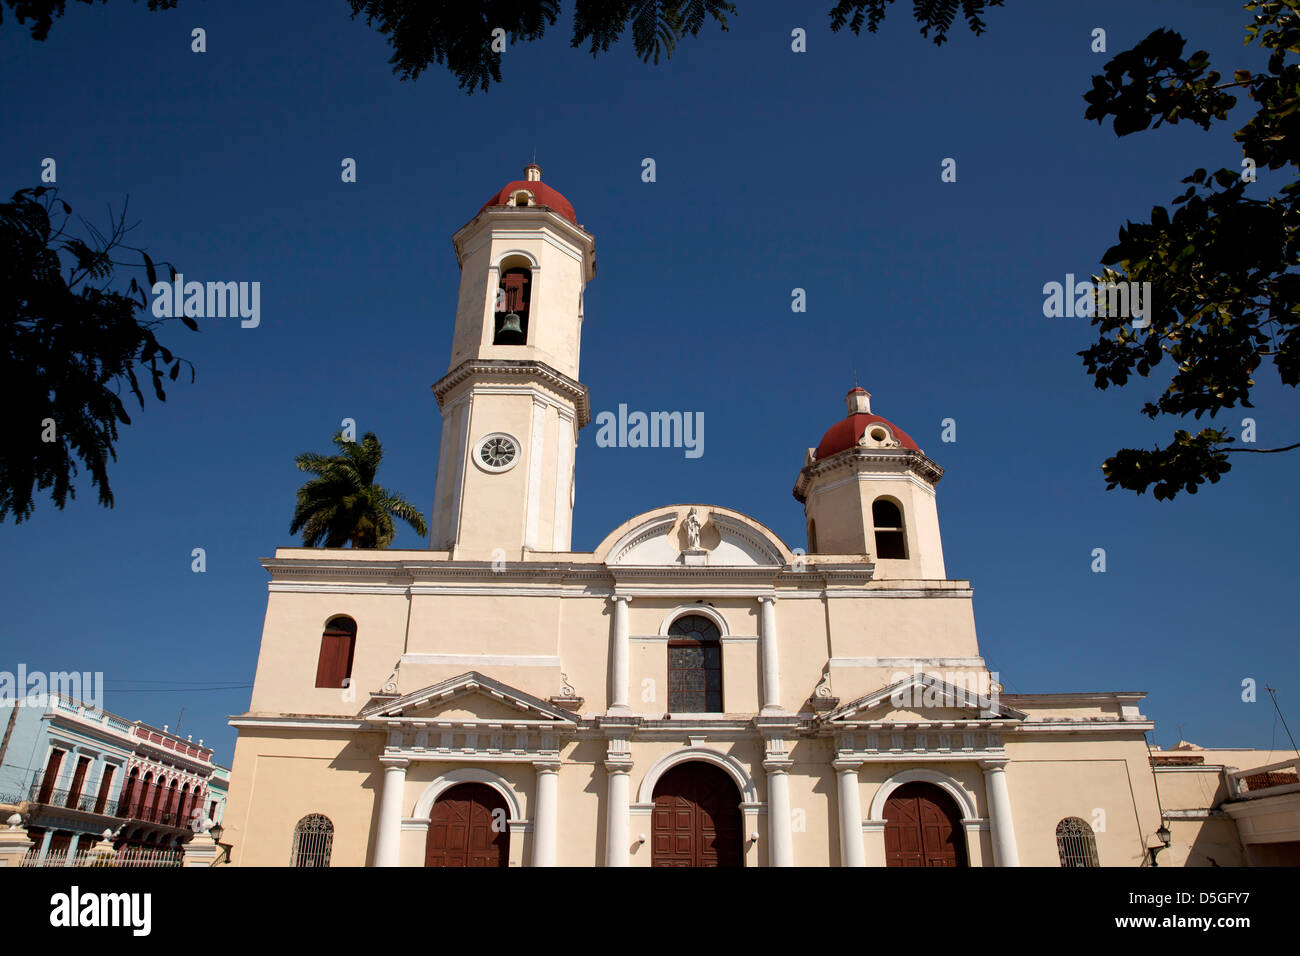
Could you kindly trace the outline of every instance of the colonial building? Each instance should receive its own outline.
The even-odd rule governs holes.
[[[942,470],[901,427],[875,412],[861,387],[848,392],[845,411],[790,469],[806,516],[807,548],[794,548],[754,518],[718,504],[676,503],[628,518],[589,553],[571,550],[575,446],[592,413],[579,373],[584,287],[595,276],[595,241],[533,164],[453,236],[461,277],[448,372],[433,387],[443,420],[428,550],[371,551],[282,548],[263,563],[272,580],[250,710],[231,719],[238,731],[225,833],[237,865],[895,866],[1140,865],[1165,844],[1139,691],[1007,695],[979,654],[969,582],[947,576],[935,498]]]
[[[59,693],[0,700],[0,713],[5,729],[0,745],[0,815],[19,814],[32,845],[30,852],[36,863],[51,857],[70,858],[105,839],[127,856],[145,851],[176,851],[193,837],[195,824],[202,821],[215,769],[212,748],[138,721],[132,721]]]

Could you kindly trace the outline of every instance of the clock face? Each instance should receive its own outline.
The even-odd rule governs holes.
[[[498,472],[507,470],[516,463],[519,452],[519,445],[510,435],[494,434],[486,437],[479,442],[476,451],[477,463],[486,470]]]

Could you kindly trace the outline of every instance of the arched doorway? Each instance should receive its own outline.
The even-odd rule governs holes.
[[[961,816],[955,801],[941,788],[925,782],[912,782],[900,786],[891,793],[884,806],[886,865],[892,867],[963,867],[967,865],[965,837],[960,821]]]
[[[742,825],[739,794],[733,780],[721,769],[705,762],[691,761],[676,765],[661,776],[654,787],[652,867],[743,867]]]
[[[429,867],[507,867],[509,852],[508,808],[502,795],[492,787],[479,783],[466,783],[452,787],[442,794],[432,808],[426,844],[425,865]]]

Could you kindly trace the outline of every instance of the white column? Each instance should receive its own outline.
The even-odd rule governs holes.
[[[990,810],[990,823],[995,867],[1019,867],[1019,862],[1009,792],[1005,772],[1005,761],[981,761],[981,766],[984,770],[986,791]]]
[[[759,599],[761,608],[760,637],[763,696],[762,709],[766,711],[780,710],[779,667],[777,636],[774,607],[774,598],[764,597]]]
[[[768,801],[768,861],[770,866],[789,867],[794,865],[788,770],[791,760],[768,760],[763,763],[767,773]]]
[[[374,867],[394,867],[399,865],[402,807],[408,761],[404,759],[380,760],[384,767],[384,777],[380,808],[376,850],[374,858]]]
[[[839,816],[839,828],[841,865],[848,867],[863,867],[865,863],[858,771],[860,763],[837,761],[832,764],[837,773]]]
[[[605,764],[608,780],[606,831],[606,867],[628,867],[630,851],[630,761],[618,761],[606,760]]]
[[[630,657],[628,627],[628,603],[631,598],[621,595],[613,595],[613,634],[611,654],[611,700],[610,711],[629,712],[628,702]]]
[[[535,762],[536,782],[533,830],[533,867],[554,867],[556,863],[557,834],[558,774],[559,762]]]

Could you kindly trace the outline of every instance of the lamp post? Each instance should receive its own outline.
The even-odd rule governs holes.
[[[1156,832],[1156,836],[1160,841],[1163,846],[1155,847],[1149,847],[1148,850],[1152,867],[1158,867],[1157,855],[1160,851],[1169,847],[1171,843],[1171,832],[1166,824],[1162,821],[1161,825]]]
[[[224,844],[220,841],[224,833],[224,827],[218,822],[213,822],[207,831],[217,845],[222,848],[223,852],[222,863],[228,864],[232,847],[231,845]]]

